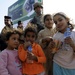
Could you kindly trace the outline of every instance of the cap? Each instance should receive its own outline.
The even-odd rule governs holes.
[[[22,24],[22,22],[20,21],[18,21],[18,25]]]
[[[4,16],[5,19],[11,19],[11,17],[9,16]]]
[[[38,7],[42,8],[44,7],[40,4],[42,3],[38,3],[38,2],[34,4],[34,10]]]

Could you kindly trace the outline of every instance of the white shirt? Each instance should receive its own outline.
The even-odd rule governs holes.
[[[65,49],[66,45],[63,45],[54,56],[54,57],[53,61],[62,67],[70,69],[75,69],[75,54],[71,46],[68,46],[68,49],[70,50],[67,50]],[[57,32],[53,37],[53,39],[60,40],[62,42],[64,42],[64,34],[63,34],[59,32]],[[73,41],[75,45],[75,32],[73,30],[71,33],[71,38]]]

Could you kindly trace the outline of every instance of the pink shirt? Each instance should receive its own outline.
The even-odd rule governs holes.
[[[21,62],[19,61],[18,56],[17,50],[8,50],[7,49],[3,50],[0,54],[0,75],[22,75],[21,71],[22,69],[21,70],[22,65],[21,67]]]

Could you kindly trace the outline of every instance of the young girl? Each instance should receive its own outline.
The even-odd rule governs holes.
[[[23,62],[22,66],[23,64],[22,70],[23,68],[23,74],[26,75],[45,75],[45,70],[43,64],[44,63],[46,62],[46,58],[40,45],[35,42],[35,41],[37,37],[37,33],[35,29],[30,27],[29,26],[26,30],[25,28],[24,35],[25,39],[25,43],[20,45],[18,49],[19,57],[22,62]]]
[[[53,68],[52,70],[53,64],[52,66],[53,62],[53,55],[50,51],[50,48],[48,48],[49,42],[50,44],[50,40],[51,38],[49,37],[53,37],[53,36],[56,32],[55,28],[53,28],[53,22],[54,24],[52,15],[48,14],[47,13],[44,17],[44,19],[45,29],[41,30],[38,34],[38,39],[37,40],[43,49],[44,52],[46,56],[47,61],[44,65],[46,70],[46,74],[49,75],[53,75]]]
[[[54,33],[55,35],[56,30],[57,29],[53,28],[53,22],[54,24],[52,15],[48,14],[47,13],[44,17],[44,19],[45,29],[41,30],[38,34],[38,41],[41,40],[41,39],[46,37],[49,36],[53,37]]]
[[[56,24],[56,28],[58,32],[53,36],[53,39],[60,40],[62,43],[62,45],[57,52],[58,53],[55,53],[53,61],[54,61],[53,66],[53,75],[75,75],[75,32],[71,30],[73,29],[73,27],[71,23],[70,24],[69,19],[64,13],[60,12],[62,13],[56,13],[53,17],[54,23]],[[68,29],[66,28],[70,28],[70,32],[72,32],[69,34],[71,35],[65,38],[64,33],[65,35],[65,31]]]
[[[19,38],[20,36],[18,32],[16,31],[12,31],[14,32],[9,32],[6,34],[6,38],[7,48],[3,50],[0,54],[0,75],[22,75],[21,70],[21,63],[18,57],[18,54],[16,49],[14,48],[18,48],[17,47],[19,44]]]

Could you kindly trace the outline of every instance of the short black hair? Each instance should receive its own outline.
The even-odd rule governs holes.
[[[9,16],[4,16],[5,19],[11,19],[11,17]]]
[[[18,25],[22,24],[21,20],[19,20],[18,23]]]

